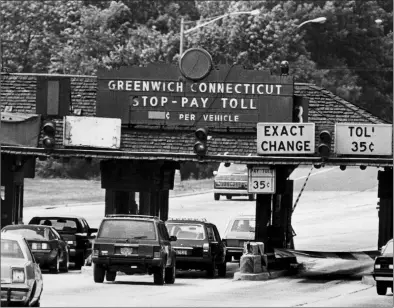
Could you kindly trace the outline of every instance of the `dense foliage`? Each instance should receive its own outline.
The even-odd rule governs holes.
[[[99,67],[113,68],[125,65],[145,65],[150,62],[176,63],[179,58],[180,30],[181,17],[186,21],[186,29],[222,14],[259,9],[259,15],[232,15],[185,35],[184,50],[191,47],[203,47],[211,53],[215,63],[240,64],[253,69],[270,69],[277,72],[281,61],[286,59],[290,64],[290,74],[294,75],[297,82],[308,82],[317,84],[391,122],[393,113],[393,15],[393,2],[389,0],[295,0],[229,1],[127,0],[120,1],[74,0],[30,1],[1,1],[0,28],[2,67],[6,67],[13,72],[54,72],[72,74],[94,75]],[[298,29],[299,23],[322,16],[328,20],[323,24],[309,23]],[[377,18],[383,22],[376,23]]]

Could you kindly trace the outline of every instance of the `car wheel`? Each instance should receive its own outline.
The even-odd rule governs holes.
[[[93,274],[94,282],[99,283],[103,283],[105,274],[105,269],[101,266],[94,263],[93,266]]]
[[[215,259],[213,258],[211,263],[208,269],[207,270],[207,276],[211,278],[214,278],[215,277],[216,265]]]
[[[231,200],[232,198],[232,196],[230,195],[226,195],[227,200]]]
[[[154,273],[154,284],[159,285],[163,285],[165,280],[165,266],[163,265],[164,266],[157,267]]]
[[[254,195],[252,194],[253,195],[249,195],[249,198],[248,196],[249,201],[254,201],[255,199]]]
[[[226,262],[223,263],[218,266],[218,276],[221,277],[225,277],[226,275]]]
[[[386,295],[387,291],[387,287],[378,282],[376,282],[376,286],[377,294],[380,295]]]
[[[175,280],[176,272],[176,264],[174,260],[174,265],[170,268],[166,268],[165,271],[165,283],[168,284],[174,284]]]
[[[215,192],[214,196],[214,200],[218,201],[220,198],[220,194],[216,194]]]
[[[62,262],[60,266],[60,271],[64,272],[68,272],[69,266],[69,254],[66,252],[64,252],[65,256],[64,255],[64,260]]]
[[[107,281],[111,281],[111,282],[115,281],[116,277],[116,273],[117,275],[116,271],[106,271],[106,275],[105,277]]]
[[[60,267],[60,265],[59,256],[56,256],[56,258],[52,265],[51,266],[49,270],[50,270],[50,272],[55,274],[59,273]]]

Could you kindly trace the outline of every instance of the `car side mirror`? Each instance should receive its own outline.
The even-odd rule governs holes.
[[[171,241],[177,241],[177,237],[175,236],[170,236],[169,239]]]
[[[217,171],[213,171],[213,175],[215,176],[219,173]]]
[[[98,231],[98,229],[96,228],[89,228],[89,234],[97,233]]]

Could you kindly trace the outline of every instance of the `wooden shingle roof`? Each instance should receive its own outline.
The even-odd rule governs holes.
[[[294,94],[309,99],[309,122],[315,122],[316,140],[319,132],[324,129],[331,131],[334,137],[334,124],[342,122],[355,123],[367,123],[378,124],[387,122],[365,110],[337,96],[325,89],[312,84],[300,83],[294,83]],[[183,153],[192,154],[195,140],[194,131],[185,131],[141,129],[122,127],[121,138],[121,151],[140,152]],[[36,113],[35,103],[36,99],[37,74],[1,74],[1,111],[5,111],[7,106],[13,107],[11,112],[26,113]],[[212,139],[208,141],[210,155],[224,154],[245,156],[249,154],[256,155],[256,133],[233,133],[220,132],[212,134]],[[74,109],[81,109],[83,116],[95,116],[96,112],[97,77],[93,76],[71,76],[71,101]],[[62,143],[63,137],[63,120],[59,117],[56,138],[57,148],[64,148]]]

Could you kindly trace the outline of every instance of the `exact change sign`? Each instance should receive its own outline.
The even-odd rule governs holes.
[[[276,175],[276,171],[268,166],[255,166],[248,169],[248,193],[267,194],[274,194],[276,190],[275,183]]]
[[[335,144],[336,154],[343,155],[392,155],[392,131],[393,129],[391,124],[368,124],[346,123],[337,123],[335,126]]]
[[[257,123],[257,154],[313,154],[315,151],[315,123]]]

